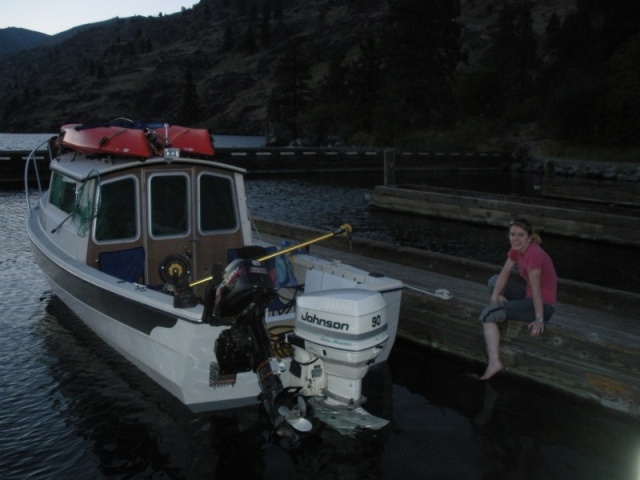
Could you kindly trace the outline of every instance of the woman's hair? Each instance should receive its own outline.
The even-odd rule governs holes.
[[[531,236],[533,242],[539,244],[541,243],[541,239],[539,235],[533,231],[533,227],[529,221],[523,218],[515,218],[510,221],[510,227],[517,226],[521,228],[526,231],[529,236]]]

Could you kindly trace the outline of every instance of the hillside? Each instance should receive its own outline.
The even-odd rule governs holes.
[[[312,69],[315,81],[323,75],[330,49],[339,45],[354,49],[362,38],[375,33],[384,11],[384,1],[371,1],[368,7],[357,11],[345,5],[328,9],[327,4],[340,2],[319,2],[289,1],[282,19],[272,22],[268,49],[261,45],[250,55],[235,51],[222,53],[225,28],[231,24],[238,44],[249,28],[260,31],[260,20],[250,12],[243,15],[231,7],[224,8],[224,1],[204,0],[191,9],[165,17],[120,19],[76,33],[73,37],[52,47],[23,51],[19,55],[3,60],[0,76],[0,91],[5,92],[0,104],[0,111],[5,111],[14,97],[20,105],[2,123],[2,131],[54,131],[62,123],[121,117],[174,119],[181,107],[185,71],[190,69],[196,84],[202,114],[199,122],[219,133],[264,133],[266,126],[265,110],[274,66],[287,45],[294,42],[304,46],[306,55],[317,60]]]
[[[353,62],[361,52],[361,45],[367,39],[380,37],[387,27],[388,4],[387,0],[239,0],[202,0],[194,7],[172,15],[118,19],[68,32],[50,47],[30,49],[0,60],[0,131],[25,132],[55,131],[62,123],[110,120],[119,117],[176,122],[181,121],[189,95],[197,99],[196,123],[220,134],[259,134],[279,136],[282,128],[269,111],[269,99],[273,91],[277,66],[292,45],[299,48],[310,68],[309,87],[313,92],[328,74],[334,51],[344,51],[346,62]],[[461,0],[459,18],[461,46],[467,57],[459,64],[459,71],[477,68],[491,43],[502,4],[526,3],[531,5],[532,25],[539,46],[544,44],[547,26],[553,14],[561,21],[576,10],[576,0],[495,1]]]
[[[0,58],[37,46],[45,42],[50,36],[45,34],[21,28],[9,27],[11,28],[0,29]]]
[[[469,51],[469,64],[474,65],[479,61],[481,56],[489,45],[491,40],[490,35],[491,29],[495,27],[498,17],[499,8],[497,2],[487,2],[479,0],[461,0],[461,10],[460,23],[462,27],[462,38],[464,47]],[[545,41],[546,35],[545,31],[551,17],[554,13],[562,20],[568,15],[574,13],[576,9],[576,0],[539,0],[532,2],[533,29],[540,44]]]

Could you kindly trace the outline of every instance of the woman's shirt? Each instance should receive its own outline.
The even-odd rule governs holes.
[[[508,258],[517,263],[519,272],[526,283],[526,297],[531,298],[532,294],[529,277],[529,272],[537,269],[541,271],[540,282],[540,288],[542,301],[546,304],[555,305],[557,298],[557,275],[552,261],[549,255],[543,250],[539,244],[531,242],[523,254],[514,249],[509,249]]]

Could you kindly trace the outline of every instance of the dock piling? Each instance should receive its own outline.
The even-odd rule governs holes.
[[[395,149],[390,148],[384,150],[384,186],[394,185],[396,181],[395,179],[396,165],[396,153]]]

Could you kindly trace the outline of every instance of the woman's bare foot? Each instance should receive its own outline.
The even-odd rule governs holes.
[[[494,376],[496,374],[503,369],[503,366],[501,362],[498,361],[493,363],[489,363],[485,372],[482,377],[479,378],[482,380],[487,380]]]

